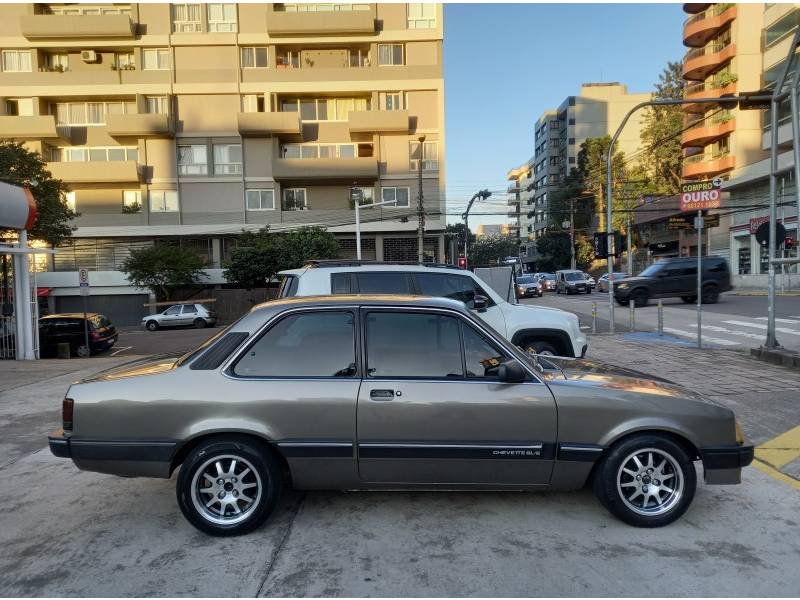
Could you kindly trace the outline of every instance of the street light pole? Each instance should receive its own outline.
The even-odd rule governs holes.
[[[360,210],[364,208],[371,208],[386,205],[396,205],[396,200],[391,201],[385,201],[361,205],[356,201],[354,205],[355,211],[356,242],[357,258],[359,261],[362,257],[361,250],[360,214]]]
[[[576,268],[575,246],[574,231],[574,198],[570,198],[570,247],[571,257],[570,268],[575,271]]]
[[[473,195],[468,204],[466,209],[462,216],[464,220],[465,229],[464,250],[464,258],[468,263],[468,242],[469,232],[468,221],[469,213],[475,201],[482,198],[484,200],[491,196],[491,192],[485,189]]]

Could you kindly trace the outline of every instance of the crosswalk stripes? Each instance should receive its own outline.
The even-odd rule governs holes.
[[[748,327],[763,330],[767,330],[767,324],[763,323],[753,323],[745,321],[735,320],[727,320],[723,323],[734,325],[738,325],[744,327]],[[775,327],[776,332],[784,333],[786,334],[800,336],[800,331],[787,328],[783,327]]]
[[[796,319],[792,318],[793,319],[781,318],[775,318],[775,321],[779,323],[794,324],[800,324],[800,319]],[[757,317],[757,320],[762,321],[767,321],[769,317]]]
[[[740,342],[703,335],[701,335],[702,341],[723,346],[731,346],[740,345]],[[696,332],[682,330],[670,327],[664,327],[662,331],[683,337],[688,337],[695,340],[697,336]]]
[[[701,329],[704,331],[708,331],[741,337],[746,337],[752,339],[763,340],[765,335],[754,333],[744,331],[734,330],[718,326],[703,324]],[[689,326],[695,328],[697,327],[697,323],[690,323]]]

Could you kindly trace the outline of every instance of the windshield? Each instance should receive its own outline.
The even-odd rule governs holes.
[[[584,278],[582,274],[577,272],[569,272],[564,274],[565,279],[568,281],[579,281],[584,280]]]
[[[553,274],[548,273],[546,274],[541,275],[541,278],[543,278],[547,280],[555,280],[555,275]]]
[[[644,269],[638,276],[647,277],[653,276],[661,270],[662,266],[661,264],[653,264]]]
[[[534,280],[532,276],[524,276],[522,277],[518,277],[517,279],[517,283],[524,284],[530,284],[534,282]]]

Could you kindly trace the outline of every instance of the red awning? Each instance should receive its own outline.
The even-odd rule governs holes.
[[[37,290],[37,297],[45,297],[49,296],[49,295],[52,290],[52,288],[46,288],[38,287]]]

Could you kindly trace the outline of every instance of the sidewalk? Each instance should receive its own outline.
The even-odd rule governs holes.
[[[698,349],[682,339],[646,333],[631,333],[616,335],[590,335],[587,358],[629,368],[665,378],[719,402],[734,410],[749,440],[757,446],[756,455],[763,467],[775,469],[783,475],[792,478],[795,486],[800,488],[800,403],[797,398],[800,387],[800,371],[758,361],[746,354],[723,349]],[[779,447],[780,457],[772,450]]]

